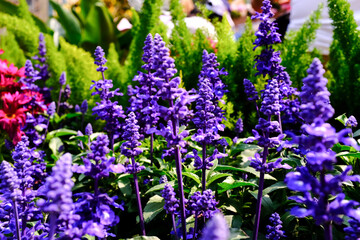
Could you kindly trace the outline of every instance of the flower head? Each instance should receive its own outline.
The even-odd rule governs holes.
[[[208,222],[205,227],[203,231],[203,234],[201,240],[227,240],[230,238],[230,234],[229,227],[226,222],[227,221],[223,218],[225,217],[219,213],[220,214],[215,214]]]
[[[282,222],[278,213],[277,214],[276,212],[272,214],[269,220],[270,220],[271,224],[266,226],[267,230],[266,240],[267,239],[274,240],[278,240],[282,237],[287,237],[284,235],[284,231],[281,230],[282,226]]]
[[[170,184],[166,184],[164,188],[161,192],[162,193],[162,197],[165,199],[165,203],[164,208],[165,209],[167,214],[174,214],[179,206],[179,200],[176,198],[175,194],[174,189]]]

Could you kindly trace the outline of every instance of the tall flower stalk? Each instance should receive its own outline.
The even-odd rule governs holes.
[[[111,99],[115,96],[122,96],[122,93],[119,92],[119,88],[112,91],[110,90],[113,86],[112,80],[106,79],[104,73],[108,68],[104,66],[107,61],[105,57],[104,58],[105,54],[102,48],[98,46],[95,51],[95,63],[98,67],[96,71],[101,72],[102,77],[103,78],[97,81],[93,81],[93,84],[90,89],[95,89],[95,92],[92,93],[92,95],[99,94],[101,101],[96,103],[97,105],[92,109],[94,114],[98,115],[97,119],[105,120],[106,122],[105,130],[108,134],[110,141],[110,149],[113,149],[115,137],[120,134],[121,129],[121,125],[118,118],[125,118],[124,112],[121,106],[117,104],[117,101],[112,102]]]
[[[182,174],[182,162],[180,148],[186,147],[183,138],[189,135],[188,131],[184,130],[180,133],[180,126],[182,125],[186,128],[188,117],[192,114],[187,107],[187,106],[196,99],[196,96],[192,95],[184,89],[179,87],[181,79],[173,76],[178,72],[175,68],[174,60],[169,55],[169,49],[165,47],[165,43],[158,33],[154,37],[153,67],[156,71],[153,76],[157,78],[156,85],[158,89],[159,89],[157,95],[161,100],[168,103],[168,106],[159,106],[159,112],[161,117],[167,122],[167,126],[160,124],[160,129],[155,131],[158,135],[162,135],[167,140],[167,144],[170,149],[171,150],[166,153],[175,156],[175,161],[179,192],[180,204],[180,213],[183,239],[186,239],[186,224],[185,201]]]
[[[256,103],[258,98],[256,89],[249,80],[244,79],[245,92],[250,101],[254,101],[259,119],[258,123],[253,131],[254,137],[248,138],[245,142],[247,143],[256,140],[258,145],[264,149],[261,153],[256,153],[250,164],[255,169],[260,172],[259,184],[253,235],[253,239],[257,240],[259,228],[264,184],[264,179],[265,173],[270,173],[276,168],[290,168],[290,166],[281,164],[281,158],[274,162],[267,163],[267,158],[269,154],[269,149],[279,145],[283,137],[282,130],[281,112],[286,110],[286,105],[283,99],[288,97],[296,91],[290,86],[291,82],[284,70],[285,68],[280,65],[281,60],[279,51],[275,51],[272,45],[281,42],[280,35],[277,31],[276,23],[270,20],[274,15],[271,11],[271,5],[270,0],[263,0],[262,13],[257,13],[252,18],[261,20],[259,27],[255,34],[257,38],[254,43],[254,50],[258,47],[262,47],[261,54],[256,56],[255,61],[255,66],[258,72],[255,74],[270,77],[266,81],[265,89],[261,91],[261,106],[259,110]],[[264,119],[261,114],[265,115]],[[287,91],[284,89],[292,89]]]
[[[135,162],[135,157],[142,153],[142,150],[138,148],[141,144],[139,141],[140,137],[139,130],[140,127],[137,124],[136,115],[132,112],[130,112],[127,119],[125,120],[124,131],[122,136],[125,141],[121,146],[121,153],[130,159],[132,163],[127,166],[127,172],[133,175],[134,184],[139,214],[141,233],[142,236],[146,236],[144,219],[143,214],[140,194],[137,173],[138,173],[145,168],[139,166],[139,164]]]
[[[225,87],[220,78],[221,75],[228,75],[224,70],[218,70],[219,63],[216,61],[216,57],[214,53],[209,54],[205,49],[203,52],[203,67],[199,77],[198,89],[198,97],[196,101],[196,111],[194,115],[193,121],[198,131],[192,136],[192,140],[199,142],[202,147],[202,161],[198,161],[201,159],[197,155],[197,151],[194,151],[194,157],[196,158],[194,166],[198,169],[202,169],[202,192],[206,191],[206,170],[211,168],[213,159],[225,157],[220,154],[216,148],[212,156],[207,157],[207,145],[215,143],[220,137],[217,131],[224,131],[224,125],[220,123],[225,119],[223,110],[219,106],[219,102],[226,92]]]
[[[326,87],[327,79],[323,77],[324,70],[319,59],[314,59],[308,70],[308,76],[303,79],[303,86],[300,95],[301,102],[300,109],[300,114],[305,123],[301,127],[303,134],[299,136],[289,133],[292,138],[291,143],[298,144],[301,152],[304,155],[307,162],[305,166],[298,167],[296,172],[291,172],[286,175],[285,181],[289,189],[301,193],[301,195],[289,197],[303,206],[296,206],[291,210],[291,214],[300,217],[312,216],[315,220],[315,224],[324,226],[324,238],[328,240],[332,240],[332,223],[341,224],[343,221],[341,214],[359,220],[360,216],[353,207],[359,207],[359,203],[351,200],[345,200],[345,195],[342,191],[341,186],[343,182],[350,181],[360,181],[360,176],[347,176],[353,167],[347,166],[345,170],[339,175],[333,175],[334,165],[336,162],[336,153],[330,149],[338,142],[355,147],[357,150],[359,148],[355,140],[349,136],[351,129],[343,129],[338,133],[327,121],[333,116],[334,110],[330,104],[330,94]],[[334,199],[330,196],[336,196]]]
[[[153,129],[155,128],[157,124],[159,119],[158,100],[156,85],[156,80],[154,76],[155,69],[153,64],[154,60],[154,43],[153,38],[150,33],[146,38],[143,49],[144,53],[142,59],[145,64],[141,67],[147,72],[139,72],[132,80],[139,82],[139,86],[132,87],[130,84],[128,88],[128,93],[131,97],[129,101],[130,101],[130,107],[128,108],[128,112],[134,112],[140,128],[139,130],[141,135],[150,135],[150,159],[153,164],[153,151],[154,133]]]

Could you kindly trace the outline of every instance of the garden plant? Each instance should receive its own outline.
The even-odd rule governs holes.
[[[28,11],[26,1],[22,0],[16,5],[0,0],[0,26],[7,30],[0,38],[0,239],[8,240],[159,239],[227,240],[232,239],[298,239],[353,240],[360,239],[360,151],[358,123],[360,105],[357,92],[360,86],[357,82],[360,38],[353,15],[346,0],[327,0],[335,29],[329,62],[325,62],[316,50],[309,52],[308,48],[315,35],[322,5],[318,8],[300,30],[289,35],[282,41],[268,0],[263,1],[262,11],[252,16],[261,22],[255,33],[249,18],[243,35],[236,42],[231,35],[231,30],[226,21],[216,21],[217,39],[216,46],[201,29],[192,35],[187,28],[179,1],[171,0],[170,7],[174,25],[171,35],[166,35],[166,26],[159,24],[161,0],[145,0],[141,12],[132,11],[131,41],[127,54],[109,13],[102,1],[80,1],[81,15],[71,12],[51,0],[66,34],[56,42],[47,26]],[[100,28],[96,21],[105,22],[106,28]]]

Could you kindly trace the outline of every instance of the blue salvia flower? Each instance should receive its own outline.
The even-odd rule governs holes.
[[[235,129],[234,129],[237,134],[239,134],[243,132],[244,125],[243,122],[242,118],[239,118],[236,123],[235,125]]]
[[[168,145],[172,150],[166,153],[173,153],[175,156],[176,168],[178,181],[180,205],[180,214],[182,225],[182,235],[185,240],[186,236],[185,200],[182,179],[182,172],[180,147],[186,147],[183,138],[189,134],[186,130],[180,131],[181,123],[185,127],[189,118],[193,113],[186,107],[197,98],[183,88],[179,88],[180,78],[174,76],[177,72],[173,59],[169,55],[169,50],[166,46],[159,33],[154,36],[153,68],[157,71],[153,74],[157,78],[156,85],[158,91],[157,96],[165,102],[168,102],[168,106],[159,106],[159,112],[161,117],[166,121],[168,121],[168,125],[166,128],[164,125],[160,126],[160,130],[156,130],[156,134],[164,136],[168,143]]]
[[[350,226],[344,228],[344,231],[346,235],[345,238],[345,240],[351,240],[360,239],[360,222],[358,220],[354,219],[351,219],[348,221]]]
[[[61,87],[65,85],[66,83],[66,72],[62,72],[62,74],[61,74],[59,79],[59,83]]]
[[[139,166],[141,165],[135,162],[135,157],[142,153],[142,150],[138,148],[141,144],[139,141],[140,137],[139,130],[140,127],[138,126],[135,114],[131,112],[126,120],[126,124],[124,126],[124,132],[122,136],[125,141],[121,146],[121,153],[130,159],[132,163],[127,166],[127,172],[133,175],[136,196],[139,213],[141,232],[142,236],[146,235],[145,231],[144,216],[143,218],[142,208],[139,189],[138,182],[137,173],[145,168]]]
[[[34,83],[38,80],[42,78],[39,75],[38,71],[35,70],[31,61],[30,60],[26,60],[25,65],[25,74],[26,78],[22,78],[20,81],[25,85],[21,88],[24,90],[28,90],[37,91],[39,90],[39,87]]]
[[[259,98],[258,93],[255,87],[251,81],[247,79],[244,79],[243,81],[244,87],[244,91],[247,96],[249,101],[253,101],[256,102]]]
[[[41,145],[44,142],[46,135],[49,120],[42,115],[35,115],[35,116],[30,113],[26,113],[26,120],[25,124],[22,129],[22,130],[29,139],[31,147],[32,146],[37,147]],[[41,131],[37,130],[39,129],[43,129]]]
[[[346,200],[341,187],[342,183],[346,181],[360,181],[360,176],[347,176],[351,169],[350,165],[339,175],[334,175],[328,171],[333,171],[336,160],[336,154],[331,149],[333,145],[339,142],[349,145],[359,149],[355,140],[349,137],[350,129],[345,129],[337,133],[333,127],[325,121],[332,117],[334,113],[329,101],[329,93],[326,87],[327,80],[322,75],[324,71],[320,62],[318,59],[314,59],[308,71],[309,76],[304,79],[304,85],[300,94],[301,100],[300,113],[306,123],[302,127],[303,134],[299,136],[292,135],[292,143],[298,144],[307,161],[307,166],[298,167],[296,172],[291,172],[286,175],[285,181],[291,190],[300,192],[302,196],[293,196],[289,198],[303,205],[292,208],[291,213],[294,215],[300,217],[312,216],[315,220],[316,224],[325,226],[325,239],[331,239],[332,235],[331,230],[331,226],[332,222],[339,224],[343,221],[340,215],[345,215],[356,218],[358,217],[353,208],[359,206],[359,203],[350,200]],[[337,196],[334,200],[330,200],[330,196]]]
[[[203,228],[203,233],[201,239],[202,240],[227,240],[230,238],[230,234],[229,227],[223,215],[219,214],[215,214],[207,223],[204,229]]]
[[[345,124],[347,127],[357,127],[358,123],[356,119],[352,114],[347,120]]]
[[[50,117],[54,115],[56,110],[56,104],[55,102],[51,102],[48,107],[47,109],[47,113],[49,116]]]
[[[124,112],[121,106],[117,104],[117,101],[112,102],[111,99],[115,96],[121,96],[122,94],[120,93],[118,88],[113,91],[110,90],[113,86],[112,80],[108,79],[105,79],[104,72],[107,68],[104,65],[107,61],[104,56],[104,52],[102,48],[98,46],[95,51],[95,64],[99,66],[96,70],[102,73],[102,79],[97,81],[93,81],[93,85],[89,88],[91,89],[95,88],[95,92],[92,93],[92,95],[99,94],[101,101],[96,103],[96,105],[93,109],[93,114],[97,114],[97,119],[106,120],[106,125],[104,129],[108,132],[110,140],[110,147],[112,150],[114,143],[114,139],[116,135],[120,133],[121,127],[119,120],[119,118],[125,118]]]
[[[179,201],[176,197],[176,195],[174,191],[174,189],[170,184],[166,184],[164,188],[161,192],[162,196],[165,199],[165,203],[164,208],[165,209],[167,214],[174,214],[179,206]]]
[[[82,229],[83,233],[101,238],[113,235],[109,231],[111,227],[115,225],[119,222],[119,218],[115,214],[111,207],[119,208],[123,209],[123,207],[115,202],[117,197],[110,198],[107,193],[102,193],[99,184],[101,178],[109,176],[109,172],[117,173],[121,173],[125,171],[124,165],[118,164],[114,165],[115,158],[113,157],[108,158],[106,155],[110,152],[109,146],[109,140],[107,135],[100,134],[96,140],[92,142],[90,147],[91,151],[84,160],[83,158],[84,165],[78,165],[74,164],[72,168],[74,172],[81,173],[94,179],[94,193],[85,192],[74,194],[74,197],[78,198],[75,204],[76,214],[80,216],[80,220],[77,224],[78,228]]]
[[[159,184],[165,183],[168,182],[167,176],[166,175],[162,175],[159,180]]]
[[[188,206],[187,210],[190,216],[191,215],[195,215],[199,216],[201,214],[207,219],[211,218],[212,216],[220,211],[216,206],[218,203],[215,198],[214,193],[212,190],[208,189],[201,193],[198,191],[191,195],[187,202]]]
[[[85,135],[90,136],[92,133],[93,135],[93,129],[91,123],[88,123],[85,129]]]
[[[77,104],[76,104],[74,109],[76,113],[77,111],[77,113],[81,112],[80,106]]]
[[[48,236],[49,239],[54,239],[54,234],[60,233],[60,236],[69,234],[75,221],[80,219],[78,215],[77,217],[74,213],[75,206],[72,199],[72,190],[74,183],[71,178],[73,174],[71,168],[72,162],[72,158],[70,154],[66,153],[59,159],[55,165],[52,170],[52,174],[47,178],[44,186],[43,191],[46,197],[46,200],[42,199],[38,200],[37,203],[41,208],[44,213],[49,213],[50,223],[50,228]]]
[[[7,234],[11,233],[19,239],[21,238],[20,227],[20,220],[18,212],[18,207],[17,200],[22,198],[22,193],[20,189],[20,184],[21,182],[17,175],[17,174],[13,167],[7,161],[3,160],[0,166],[0,190],[2,203],[1,201],[1,207],[6,211],[5,214],[2,214],[2,222],[7,220],[7,224],[5,221],[2,225],[0,229],[2,234]],[[9,213],[12,209],[13,213],[14,211],[13,215]]]
[[[284,235],[285,233],[282,229],[281,231],[282,226],[282,222],[278,213],[276,213],[276,212],[272,214],[269,220],[270,220],[270,225],[266,225],[267,231],[266,239],[275,240],[281,240],[279,239],[287,237]]]
[[[85,99],[82,103],[80,107],[80,110],[82,114],[86,114],[86,113],[88,109],[88,101]]]

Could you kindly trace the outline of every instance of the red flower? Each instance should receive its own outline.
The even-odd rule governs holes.
[[[30,100],[25,96],[16,92],[15,94],[5,93],[2,98],[3,102],[3,107],[0,111],[0,127],[6,131],[13,142],[15,144],[21,140],[21,136],[23,133],[20,128],[25,124],[26,118],[25,113],[28,109],[21,107]]]
[[[4,53],[4,50],[2,49],[0,49],[0,55]]]

